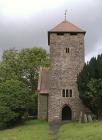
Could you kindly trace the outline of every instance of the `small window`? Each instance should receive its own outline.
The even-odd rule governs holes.
[[[66,89],[66,97],[68,97],[68,89]]]
[[[83,45],[82,41],[81,43],[80,41],[80,45]]]
[[[77,33],[73,32],[74,33],[70,33],[70,35],[77,35]]]
[[[69,48],[66,48],[66,53],[69,53]]]
[[[60,32],[56,34],[59,36],[63,36],[65,34],[61,32]]]
[[[63,89],[62,93],[62,97],[65,97],[65,89]]]
[[[70,97],[72,97],[72,89],[70,89]]]
[[[62,92],[62,97],[72,97],[72,89],[68,90],[69,89],[63,89]]]

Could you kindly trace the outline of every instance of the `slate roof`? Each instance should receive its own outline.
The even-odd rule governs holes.
[[[48,81],[49,73],[49,68],[42,67],[44,68],[40,68],[39,74],[38,87],[38,92],[41,94],[48,94],[49,84],[49,79]]]

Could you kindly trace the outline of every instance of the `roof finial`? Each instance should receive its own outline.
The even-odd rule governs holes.
[[[64,13],[65,17],[65,21],[66,21],[67,11],[66,9],[65,11],[65,15]]]

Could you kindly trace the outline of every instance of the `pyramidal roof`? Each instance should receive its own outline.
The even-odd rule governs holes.
[[[65,21],[62,22],[50,30],[49,32],[80,32],[84,33],[86,32],[75,25],[71,23],[70,22],[65,20]]]

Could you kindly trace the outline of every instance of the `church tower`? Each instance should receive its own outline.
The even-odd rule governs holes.
[[[80,71],[81,71],[84,65],[84,41],[85,31],[81,29],[69,22],[65,20],[52,29],[48,32],[48,44],[50,47],[50,59],[49,78],[49,88],[48,107],[48,119],[49,121],[53,121],[58,120],[58,121],[65,120],[75,120],[79,118],[80,112],[84,110],[84,106],[83,106],[81,101],[79,97],[79,94],[76,81],[77,81],[77,76]]]
[[[48,119],[49,122],[53,121],[72,120],[78,120],[80,115],[80,112],[85,112],[85,108],[86,109],[82,103],[81,99],[79,98],[79,94],[77,84],[77,76],[82,69],[84,65],[84,37],[86,32],[78,27],[69,22],[66,19],[49,31],[48,32],[48,44],[50,48],[50,64],[49,68],[42,68],[40,69],[38,86],[38,92],[39,90],[38,97],[38,119]]]

